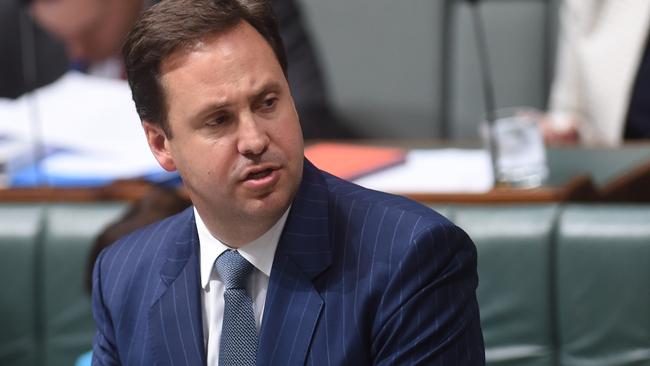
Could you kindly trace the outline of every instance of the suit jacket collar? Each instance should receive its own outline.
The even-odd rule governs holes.
[[[257,360],[257,365],[280,364],[304,364],[315,329],[323,307],[323,300],[311,281],[326,270],[331,263],[331,253],[329,233],[328,198],[328,190],[322,174],[309,161],[305,160],[302,183],[295,198],[276,253],[269,283],[260,338],[260,344]]]
[[[160,277],[163,285],[158,300],[154,302],[149,312],[149,335],[152,347],[152,353],[156,358],[156,365],[172,365],[179,364],[204,365],[206,361],[203,338],[202,309],[200,287],[198,240],[192,209],[188,208],[170,222],[171,230],[177,230],[178,234],[175,240],[168,243],[165,249],[167,254],[166,259],[160,271]]]
[[[292,208],[284,228],[276,254],[275,259],[284,256],[290,257],[299,268],[311,279],[317,276],[331,264],[331,253],[329,231],[328,201],[329,193],[326,183],[321,172],[305,159],[302,182],[293,202]]]
[[[270,278],[261,330],[257,361],[257,365],[304,363],[315,328],[323,306],[323,300],[311,281],[331,265],[331,251],[329,238],[328,189],[320,171],[305,159],[302,182],[294,200],[276,252]],[[170,223],[178,233],[175,241],[167,244],[167,258],[160,272],[161,279],[164,286],[149,312],[150,331],[149,336],[158,365],[187,364],[206,364],[203,338],[198,239],[192,209],[188,208]]]

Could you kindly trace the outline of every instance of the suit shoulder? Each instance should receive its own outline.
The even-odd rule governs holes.
[[[431,208],[405,197],[388,193],[372,190],[323,172],[330,194],[330,199],[335,202],[339,208],[349,208],[350,205],[354,204],[356,209],[376,211],[380,211],[389,215],[400,215],[406,222],[417,221],[420,225],[429,226],[455,226],[445,217]]]
[[[193,215],[192,206],[182,212],[142,227],[127,234],[103,250],[102,255],[105,260],[115,260],[115,257],[121,257],[120,259],[124,261],[128,261],[135,256],[141,257],[140,253],[145,250],[150,251],[171,241],[173,236],[179,232],[179,228],[193,220]]]
[[[160,281],[160,271],[167,259],[170,252],[174,250],[180,235],[184,235],[182,228],[188,229],[193,221],[192,208],[152,224],[128,234],[102,251],[95,263],[94,267],[93,292],[101,292],[107,307],[116,314],[120,314],[122,310],[135,305],[129,301],[139,301],[145,293],[147,298],[153,299],[155,295],[154,291],[158,286],[154,285]]]

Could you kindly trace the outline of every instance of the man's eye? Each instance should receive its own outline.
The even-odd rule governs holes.
[[[263,101],[262,106],[263,109],[271,109],[275,106],[277,102],[277,98],[273,97],[275,98],[268,98]]]
[[[228,115],[218,115],[210,119],[206,122],[206,125],[210,126],[214,126],[221,125],[228,122],[229,118]]]

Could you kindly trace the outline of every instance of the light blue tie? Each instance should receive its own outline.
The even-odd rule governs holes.
[[[220,341],[219,366],[250,365],[255,365],[257,346],[257,333],[251,298],[246,291],[246,283],[253,266],[236,251],[228,250],[221,254],[217,259],[215,265],[220,277],[225,285],[224,297],[225,305],[222,331]]]

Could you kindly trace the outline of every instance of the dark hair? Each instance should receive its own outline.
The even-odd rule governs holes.
[[[160,66],[163,60],[177,50],[192,46],[203,37],[213,34],[228,31],[244,20],[256,29],[272,48],[286,77],[287,63],[284,47],[278,31],[277,23],[269,1],[265,0],[164,0],[151,7],[142,14],[127,37],[123,49],[126,73],[138,114],[141,119],[161,126],[168,138],[172,138],[168,123],[164,91],[160,81]]]

